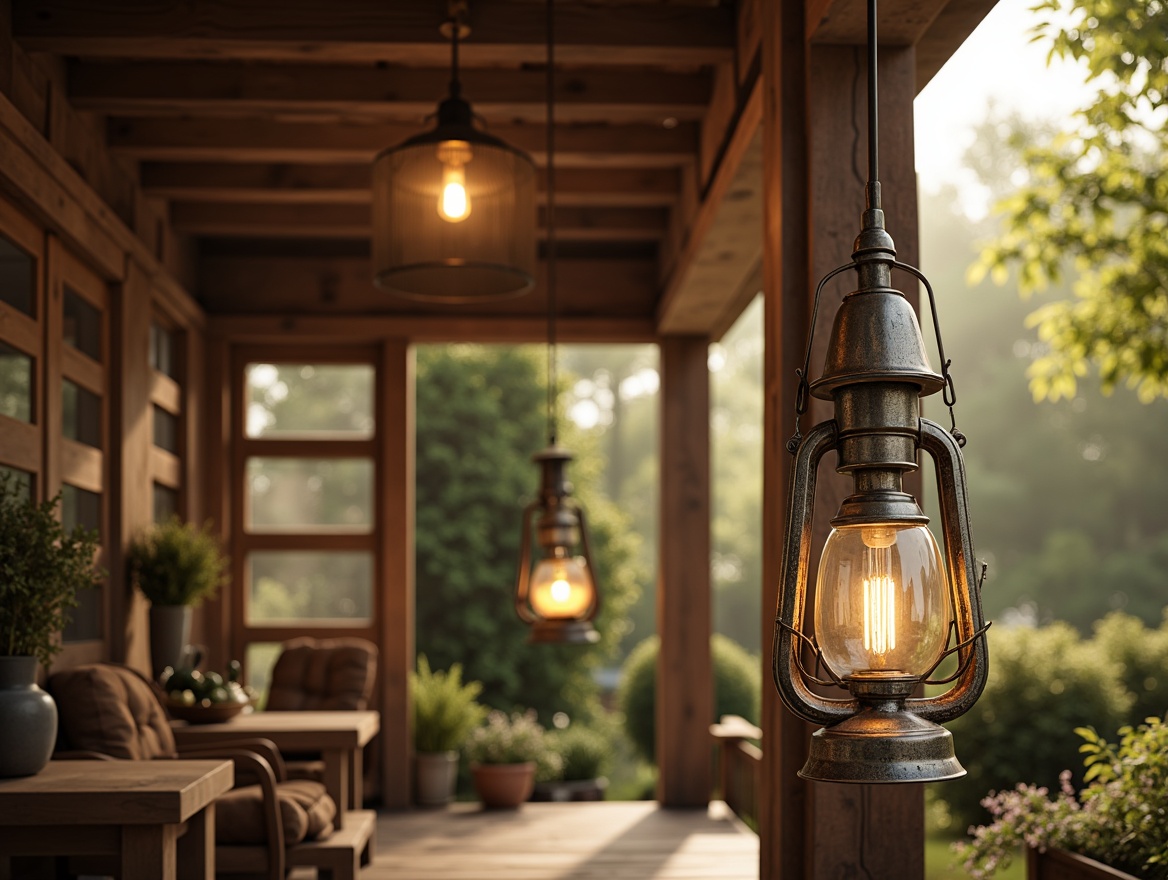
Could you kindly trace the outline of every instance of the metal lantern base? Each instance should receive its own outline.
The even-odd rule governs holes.
[[[845,783],[894,783],[942,781],[962,777],[967,773],[955,757],[951,733],[942,727],[906,711],[883,711],[867,708],[855,715],[813,734],[808,760],[798,775],[811,780]]]
[[[601,637],[589,621],[568,620],[538,620],[532,624],[529,644],[590,644],[598,642]]]

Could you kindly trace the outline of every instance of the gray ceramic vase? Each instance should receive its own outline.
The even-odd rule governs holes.
[[[57,708],[51,697],[36,684],[37,661],[35,657],[16,656],[12,657],[0,657],[0,718],[4,719],[0,727],[0,778],[35,775],[48,763],[55,746],[58,719]]]

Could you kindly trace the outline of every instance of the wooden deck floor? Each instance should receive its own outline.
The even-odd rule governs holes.
[[[597,803],[529,803],[517,812],[483,811],[476,805],[460,804],[446,810],[382,815],[378,822],[376,860],[360,874],[364,880],[601,880],[757,880],[758,838],[735,821],[720,802],[708,811],[661,810],[652,802],[601,802]]]

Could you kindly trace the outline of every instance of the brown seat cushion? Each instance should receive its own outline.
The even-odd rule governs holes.
[[[57,703],[61,744],[64,749],[94,751],[118,758],[140,760],[176,757],[176,745],[168,720],[149,682],[130,668],[107,664],[84,665],[56,673],[48,679],[48,688]]]
[[[336,815],[336,806],[322,784],[306,780],[292,780],[277,784],[277,795],[286,846],[326,836],[332,832]],[[248,785],[231,790],[216,801],[216,842],[222,845],[264,844],[267,838],[262,807],[262,793],[259,785]]]
[[[374,682],[377,653],[376,646],[364,639],[344,638],[320,640],[301,638],[285,643],[273,669],[269,694],[266,706],[267,710],[362,710],[367,708]]]

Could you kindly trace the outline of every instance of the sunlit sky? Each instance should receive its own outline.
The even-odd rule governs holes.
[[[1055,59],[1048,68],[1046,43],[1032,44],[1030,31],[1039,18],[1029,10],[1035,0],[1000,0],[984,21],[919,95],[915,103],[915,153],[921,190],[934,191],[945,181],[962,181],[961,156],[973,139],[972,126],[984,117],[991,101],[1004,108],[1016,108],[1030,118],[1064,118],[1083,105],[1092,90],[1084,86],[1082,67]],[[968,207],[976,212],[977,204]]]

